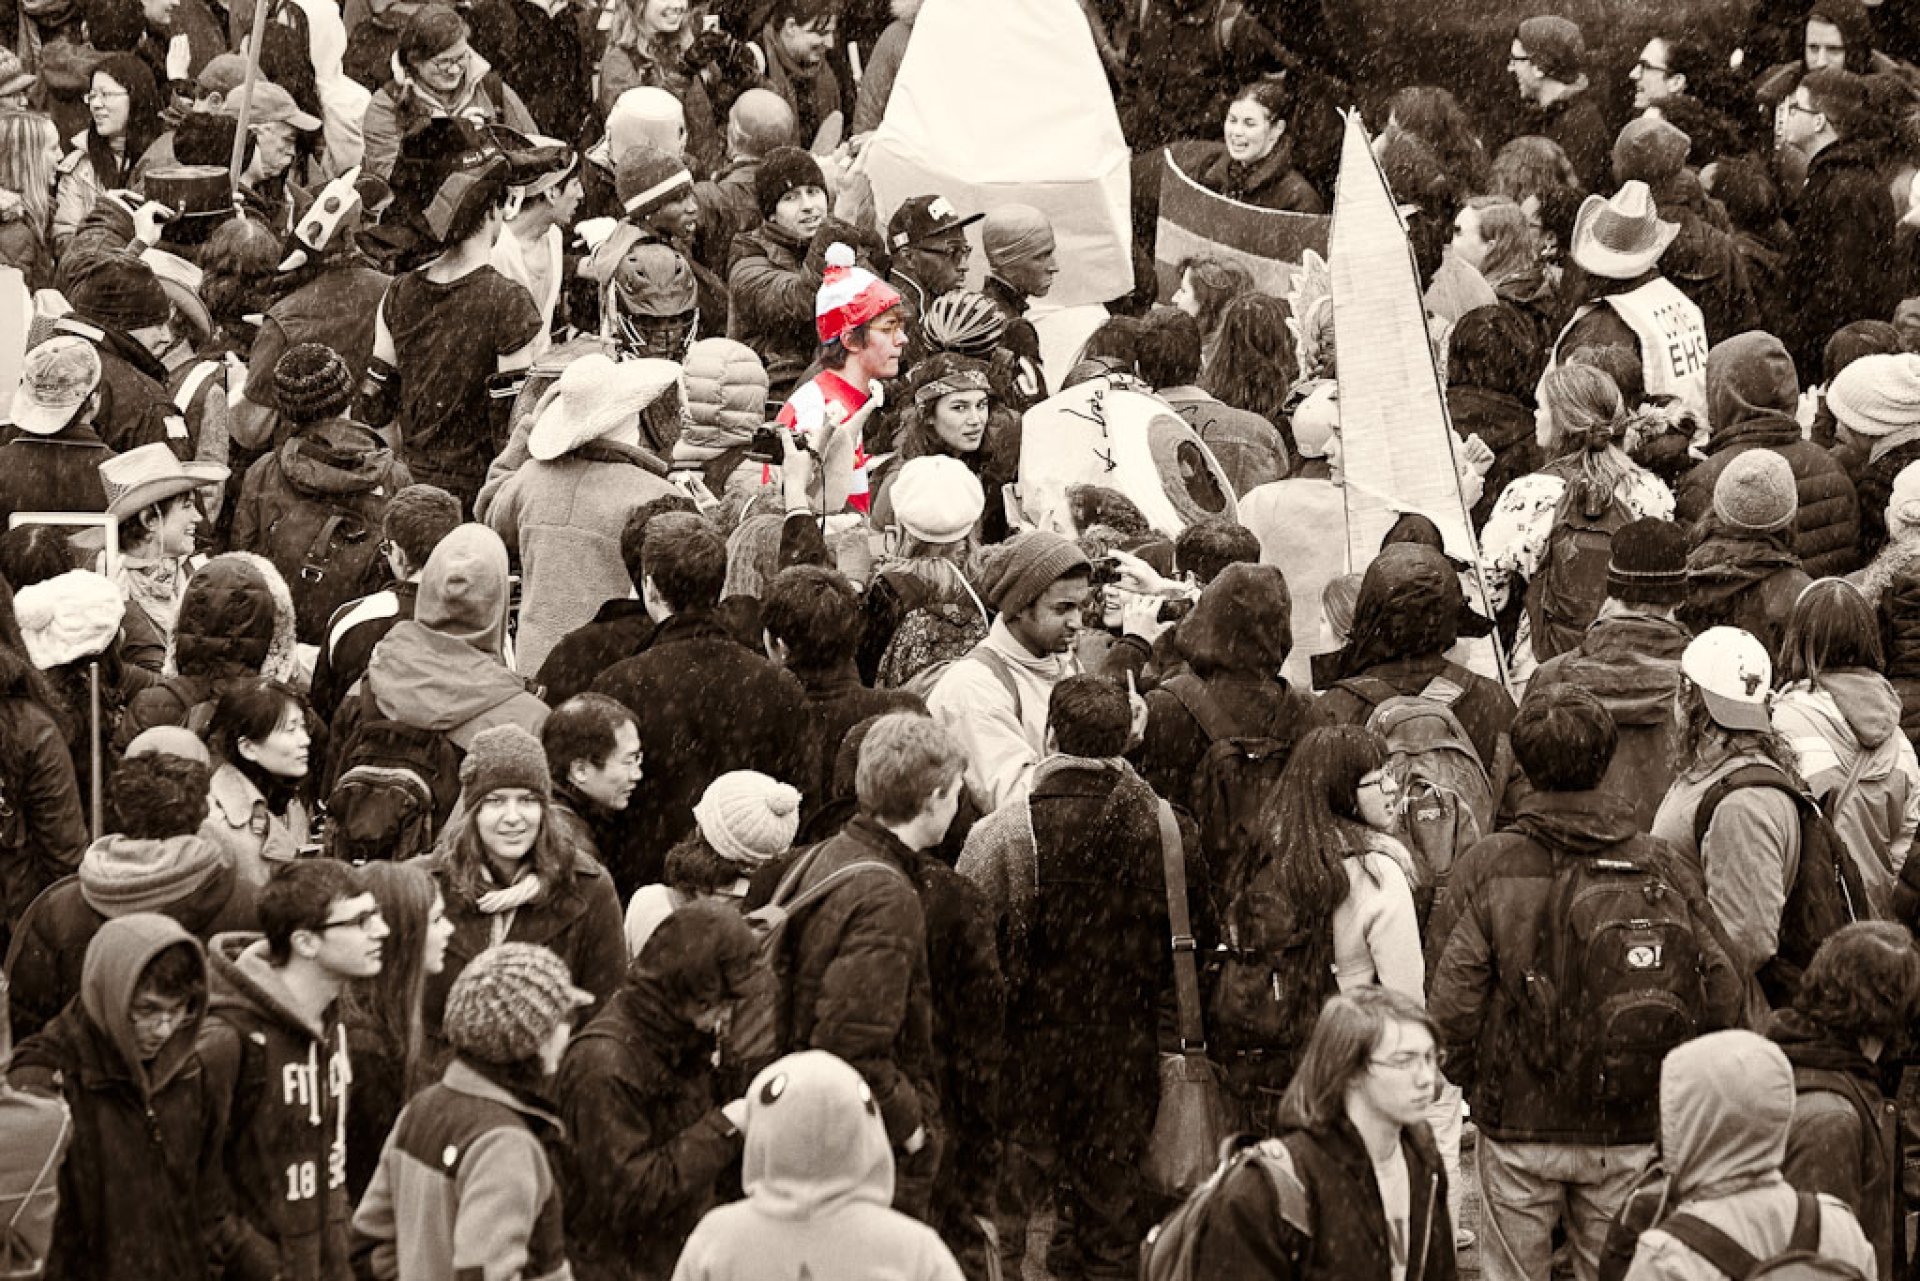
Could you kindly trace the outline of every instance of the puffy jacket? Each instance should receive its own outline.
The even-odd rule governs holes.
[[[1667,846],[1641,835],[1624,800],[1600,793],[1536,793],[1520,802],[1513,825],[1474,845],[1454,866],[1450,889],[1429,923],[1429,954],[1435,958],[1427,1003],[1445,1051],[1448,1078],[1466,1092],[1477,1126],[1499,1141],[1600,1145],[1644,1143],[1655,1139],[1658,1117],[1653,1098],[1602,1103],[1571,1091],[1540,1072],[1521,1049],[1539,1026],[1519,1002],[1519,975],[1541,964],[1539,946],[1553,882],[1553,850],[1568,858],[1602,858],[1614,853],[1657,868],[1690,903],[1695,935],[1705,963],[1709,1027],[1732,1026],[1740,1016],[1740,981],[1715,936],[1695,880]]]
[[[1696,543],[1689,553],[1687,599],[1678,616],[1696,635],[1714,626],[1732,626],[1747,631],[1760,641],[1777,660],[1786,622],[1797,599],[1812,580],[1790,550],[1785,532],[1746,537],[1720,531],[1717,519],[1709,517],[1706,528],[1695,533]]]
[[[1909,741],[1920,748],[1920,566],[1912,570],[1895,575],[1880,596],[1878,605],[1886,648],[1886,673],[1901,701],[1900,724]]]
[[[42,1031],[19,1046],[9,1070],[10,1084],[62,1095],[72,1112],[74,1140],[60,1175],[60,1203],[46,1276],[51,1281],[144,1281],[148,1278],[203,1276],[220,1240],[221,1208],[214,1174],[224,1139],[225,1101],[216,1096],[204,1071],[195,1041],[207,1009],[203,993],[151,1062],[141,1062],[128,1012],[140,975],[162,953],[176,947],[190,950],[204,982],[205,964],[201,945],[172,919],[154,914],[136,914],[104,924],[88,948],[80,997]]]

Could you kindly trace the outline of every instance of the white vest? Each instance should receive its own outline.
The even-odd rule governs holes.
[[[1580,306],[1556,343],[1554,364],[1560,364],[1559,344],[1573,325],[1602,305],[1609,306],[1634,331],[1641,349],[1645,389],[1648,396],[1674,397],[1693,409],[1704,423],[1707,413],[1705,379],[1709,343],[1701,309],[1664,277],[1658,277],[1636,289]]]

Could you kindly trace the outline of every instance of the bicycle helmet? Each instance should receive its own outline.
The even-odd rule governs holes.
[[[921,326],[928,348],[983,359],[990,355],[1004,335],[1008,325],[1007,317],[997,306],[980,294],[956,289],[937,298],[928,306]]]

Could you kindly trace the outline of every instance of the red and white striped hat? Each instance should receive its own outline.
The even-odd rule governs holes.
[[[816,328],[822,343],[834,341],[900,303],[903,296],[868,270],[856,265],[854,251],[843,243],[836,242],[827,249],[826,264],[816,302]]]

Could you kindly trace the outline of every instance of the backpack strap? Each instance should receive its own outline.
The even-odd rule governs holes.
[[[1170,929],[1180,1047],[1182,1054],[1204,1054],[1206,1047],[1196,960],[1197,943],[1192,930],[1188,897],[1184,850],[1176,818],[1170,805],[1164,799],[1156,804]]]
[[[1795,1221],[1788,1247],[1788,1251],[1812,1254],[1818,1253],[1821,1235],[1821,1213],[1817,1194],[1803,1191],[1798,1195]]]
[[[1381,678],[1361,676],[1338,681],[1333,688],[1347,690],[1371,707],[1376,707],[1390,699],[1401,696],[1400,691]]]
[[[1664,1220],[1658,1227],[1704,1259],[1713,1267],[1734,1281],[1742,1281],[1758,1269],[1762,1261],[1721,1230],[1692,1214],[1681,1213]],[[1796,1214],[1795,1241],[1799,1236],[1799,1218]],[[1818,1226],[1816,1218],[1815,1229],[1817,1235]]]
[[[1797,806],[1803,806],[1808,799],[1795,782],[1776,766],[1771,764],[1755,763],[1734,769],[1712,785],[1702,797],[1697,807],[1694,822],[1694,841],[1697,850],[1701,848],[1718,806],[1733,792],[1754,787],[1764,787],[1783,792],[1792,797]]]
[[[1453,673],[1449,671],[1431,679],[1418,696],[1451,709],[1465,693],[1465,685],[1453,679]]]
[[[1005,657],[982,642],[969,651],[960,661],[971,659],[978,662],[994,674],[1013,700],[1016,720],[1024,724],[1024,712],[1023,701],[1009,663]]]
[[[1182,674],[1162,683],[1159,687],[1172,695],[1200,727],[1209,741],[1215,743],[1235,737],[1233,725],[1229,724],[1225,714],[1199,677],[1189,672]]]
[[[187,374],[174,394],[173,401],[176,407],[183,412],[189,409],[200,389],[208,379],[222,368],[220,362],[203,360],[197,363]]]

